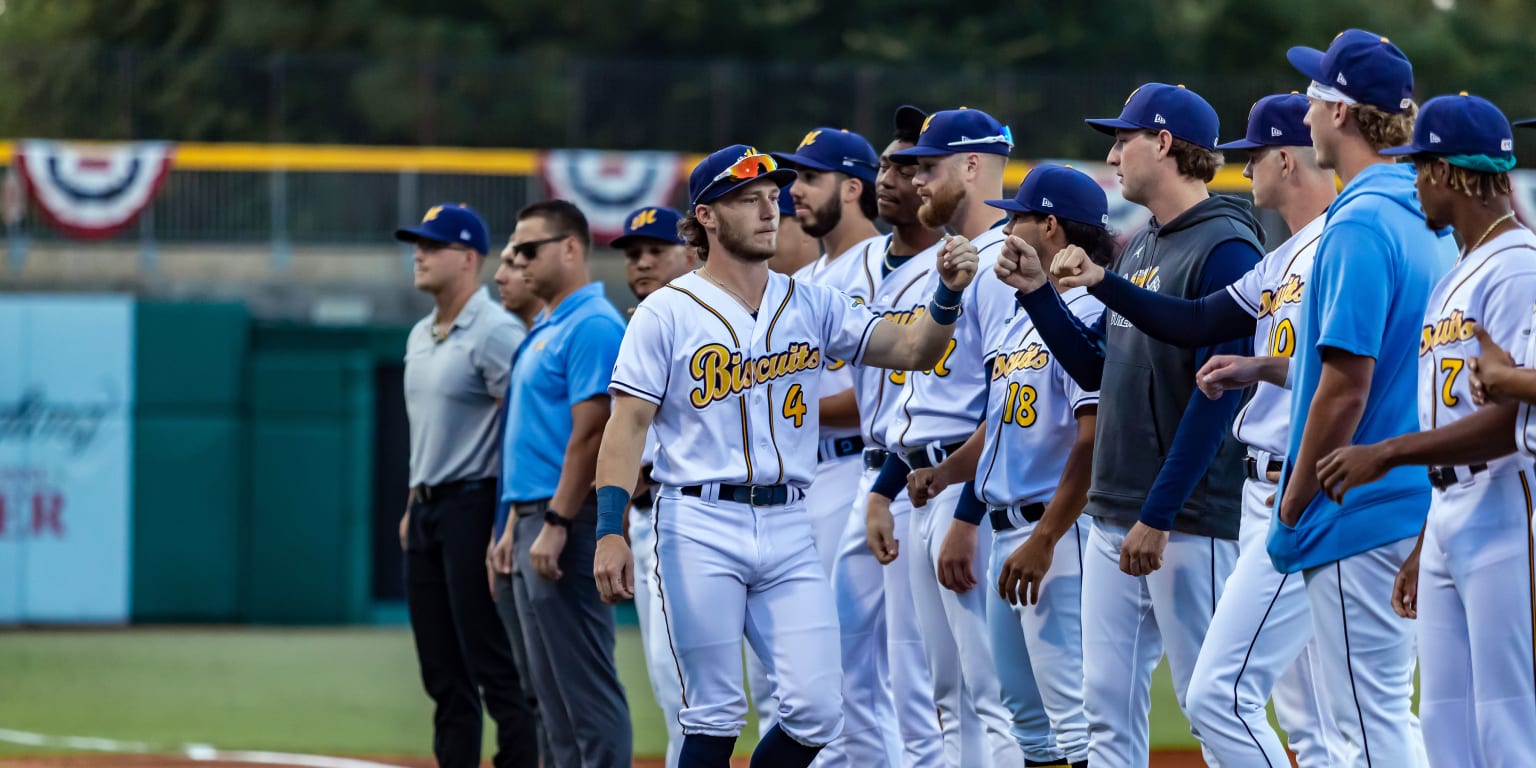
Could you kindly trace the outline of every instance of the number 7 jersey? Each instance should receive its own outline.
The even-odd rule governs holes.
[[[748,313],[734,298],[696,271],[682,276],[647,298],[634,312],[620,349],[609,390],[638,397],[658,406],[652,426],[659,444],[652,475],[657,482],[674,485],[726,483],[807,487],[816,473],[822,366],[832,359],[858,365],[879,318],[844,292],[771,273],[757,314]]]
[[[1431,293],[1421,334],[1418,376],[1420,430],[1431,430],[1454,422],[1478,410],[1471,397],[1467,359],[1482,353],[1472,329],[1473,322],[1482,325],[1496,344],[1510,353],[1518,366],[1529,367],[1527,341],[1532,321],[1531,304],[1536,294],[1536,236],[1521,226],[1494,239],[1458,260]],[[1529,458],[1516,453],[1488,463],[1492,469],[1511,462],[1529,464]]]

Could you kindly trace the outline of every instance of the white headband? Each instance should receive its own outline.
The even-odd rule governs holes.
[[[1308,87],[1306,95],[1310,98],[1326,102],[1341,103],[1353,105],[1358,102],[1334,88],[1314,80]]]

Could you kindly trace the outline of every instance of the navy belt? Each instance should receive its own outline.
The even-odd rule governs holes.
[[[851,456],[860,453],[864,450],[865,444],[861,436],[852,436],[826,440],[822,441],[818,449],[818,462],[823,462],[838,458]]]
[[[931,468],[964,445],[963,441],[941,446],[937,451],[941,454],[936,461],[930,458],[930,452],[926,447],[906,453],[907,463],[913,469],[922,469]]]
[[[750,486],[721,483],[717,485],[718,489],[717,499],[723,501],[728,501],[755,506],[772,506],[788,504],[791,498],[791,487],[786,485],[758,486]],[[679,491],[685,495],[695,497],[704,497],[707,486],[699,485],[682,486]]]
[[[1272,457],[1266,465],[1264,473],[1260,473],[1257,459],[1252,456],[1244,456],[1245,475],[1251,480],[1263,480],[1268,481],[1268,472],[1280,473],[1284,466],[1284,460]]]
[[[1460,482],[1462,478],[1468,479],[1479,473],[1487,471],[1489,467],[1485,462],[1464,467],[1449,466],[1429,467],[1428,472],[1430,482],[1436,489],[1444,490]]]
[[[410,495],[419,502],[428,503],[441,500],[467,492],[476,490],[488,483],[493,489],[496,481],[492,479],[476,479],[452,481],[432,486],[422,484],[410,488]]]
[[[874,448],[867,448],[863,454],[865,468],[871,470],[877,470],[881,469],[886,461],[890,457],[891,452],[886,450]]]
[[[997,531],[1010,530],[1016,527],[1009,516],[1007,507],[994,507],[989,510],[989,516],[993,529]],[[1037,523],[1043,516],[1046,507],[1044,503],[1038,502],[1022,507],[1019,511],[1024,520],[1031,523]]]

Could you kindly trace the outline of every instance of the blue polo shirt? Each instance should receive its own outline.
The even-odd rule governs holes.
[[[571,406],[598,395],[606,395],[625,327],[618,310],[606,299],[602,283],[593,282],[573,292],[552,311],[541,312],[514,358],[510,375],[502,449],[502,491],[496,531],[503,530],[507,514],[505,502],[520,503],[551,498],[557,489],[572,426]]]

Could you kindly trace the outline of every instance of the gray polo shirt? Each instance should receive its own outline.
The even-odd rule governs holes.
[[[527,333],[521,321],[492,300],[482,288],[463,307],[444,341],[435,342],[430,333],[437,316],[435,311],[417,323],[408,336],[405,359],[404,392],[410,435],[409,484],[415,486],[496,477],[499,471],[498,400],[505,395],[513,354]]]

